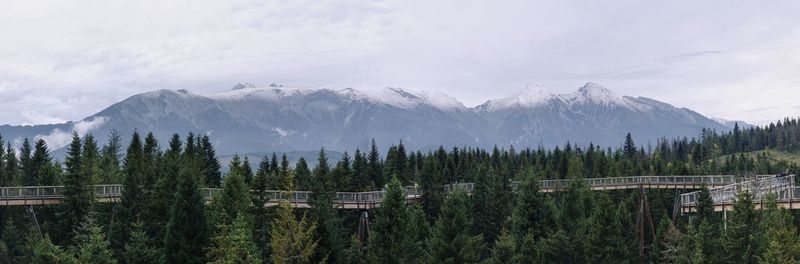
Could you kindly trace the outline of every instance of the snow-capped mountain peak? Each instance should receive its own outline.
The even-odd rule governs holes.
[[[238,90],[250,88],[255,88],[255,85],[251,83],[240,83],[236,85],[231,89],[234,90]]]
[[[511,96],[499,99],[488,100],[483,106],[479,106],[479,108],[484,108],[487,110],[495,110],[511,108],[531,108],[542,105],[555,98],[559,97],[546,87],[539,83],[534,83],[536,84],[529,85],[522,91]]]
[[[596,83],[589,82],[580,88],[575,92],[567,96],[573,103],[592,103],[606,105],[614,105],[625,106],[631,103],[624,99],[625,98],[606,88]]]

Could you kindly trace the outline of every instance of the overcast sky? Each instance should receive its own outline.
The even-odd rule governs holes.
[[[227,90],[242,81],[263,85],[274,83],[307,88],[334,88],[379,89],[386,86],[445,92],[471,106],[516,92],[533,83],[540,83],[557,92],[571,92],[590,80],[624,95],[646,96],[700,112],[705,115],[762,124],[788,116],[800,116],[800,1],[560,1],[471,1],[467,0],[379,1],[163,1],[58,0],[54,1],[5,1],[0,4],[0,114],[0,124],[42,124],[81,119],[133,94],[156,89],[187,89],[201,95]]]

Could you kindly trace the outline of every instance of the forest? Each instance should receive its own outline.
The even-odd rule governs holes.
[[[383,152],[372,142],[371,148],[345,153],[340,160],[329,161],[323,148],[313,168],[303,158],[294,164],[274,153],[257,162],[235,156],[224,173],[209,135],[174,135],[169,142],[158,142],[153,135],[133,132],[130,142],[123,142],[115,131],[102,144],[91,134],[81,137],[74,133],[64,158],[53,157],[44,139],[24,140],[19,149],[0,139],[0,186],[64,185],[62,204],[33,206],[42,234],[38,232],[25,206],[0,206],[0,263],[437,263],[795,263],[800,260],[800,243],[797,232],[800,214],[777,207],[774,198],[767,200],[766,210],[754,210],[751,193],[739,192],[732,212],[716,213],[707,189],[702,189],[696,213],[684,215],[674,212],[677,190],[647,190],[647,194],[656,228],[645,235],[645,256],[641,258],[635,212],[640,190],[592,191],[579,179],[639,175],[734,175],[742,177],[760,174],[798,173],[798,164],[770,159],[764,154],[744,155],[753,151],[800,151],[800,125],[795,118],[764,126],[721,132],[705,130],[695,138],[662,139],[652,143],[636,144],[630,135],[620,135],[620,146],[579,146],[568,143],[553,149],[497,147],[490,150],[466,147],[440,148],[424,152],[407,150],[401,141]],[[382,206],[368,211],[370,231],[365,235],[358,236],[360,210],[336,210],[332,203],[335,191],[365,191],[386,189]],[[287,203],[265,208],[267,190],[312,191],[308,208],[293,208]],[[124,188],[119,203],[96,203],[91,184],[122,184]],[[570,179],[570,185],[565,191],[548,193],[538,191],[541,179]],[[475,189],[470,195],[462,191],[444,192],[445,183],[475,182]],[[420,203],[407,203],[404,192],[407,185],[418,185],[423,191]],[[208,204],[200,191],[201,187],[221,188]],[[520,183],[514,192],[512,182]]]

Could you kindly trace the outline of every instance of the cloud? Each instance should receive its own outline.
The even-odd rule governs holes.
[[[0,108],[0,124],[46,123],[61,120],[79,120],[136,93],[158,89],[189,89],[195,92],[218,92],[240,82],[282,83],[292,87],[377,89],[394,87],[445,92],[471,106],[523,89],[527,83],[541,82],[558,92],[570,91],[591,80],[624,94],[647,96],[697,110],[701,113],[733,119],[757,120],[776,119],[790,112],[755,113],[733,116],[744,109],[778,103],[763,96],[749,97],[741,94],[770,91],[769,97],[798,98],[800,75],[795,74],[800,64],[800,28],[795,26],[800,2],[788,0],[771,1],[769,5],[751,1],[702,1],[689,5],[675,1],[649,2],[629,0],[613,1],[474,1],[446,0],[434,2],[417,0],[403,1],[212,1],[201,4],[188,0],[168,1],[145,0],[101,1],[11,1],[0,4],[0,36],[11,41],[0,42]]]
[[[51,150],[60,149],[68,145],[71,141],[73,131],[82,137],[92,131],[97,129],[108,121],[108,118],[100,116],[94,118],[91,120],[85,120],[73,123],[72,131],[63,131],[57,128],[52,131],[48,134],[42,134],[34,136],[34,140],[43,139]]]
[[[23,124],[54,124],[63,123],[67,122],[67,120],[60,118],[37,112],[33,110],[21,110],[21,115],[25,120]]]

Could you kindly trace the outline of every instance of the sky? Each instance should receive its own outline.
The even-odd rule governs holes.
[[[80,120],[134,94],[159,89],[186,89],[202,95],[224,91],[243,81],[261,85],[273,83],[302,88],[352,88],[366,90],[399,87],[411,90],[444,92],[470,106],[518,92],[537,82],[556,92],[570,92],[588,82],[597,82],[619,94],[649,97],[700,112],[707,116],[764,124],[784,118],[800,116],[800,1],[647,1],[635,0],[517,1],[425,0],[383,1],[273,1],[55,0],[51,1],[5,1],[0,4],[0,114],[0,124],[41,124]]]

